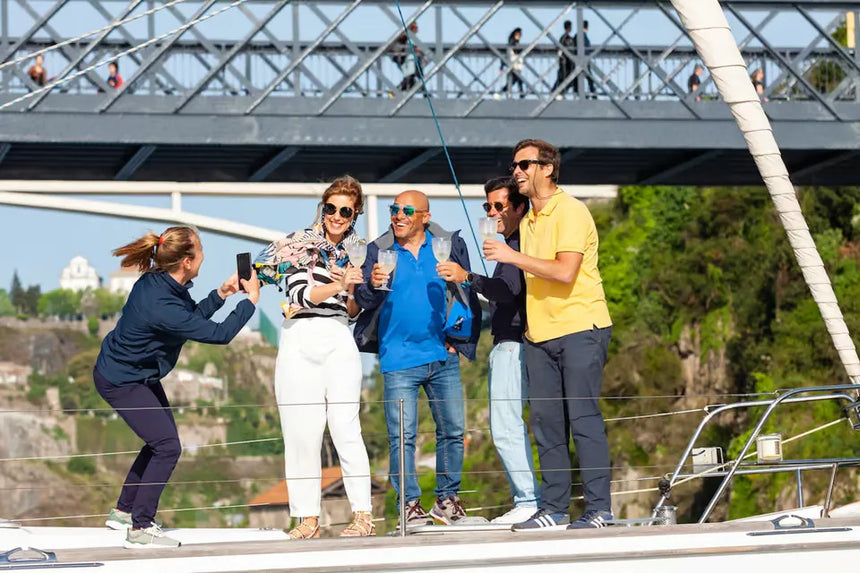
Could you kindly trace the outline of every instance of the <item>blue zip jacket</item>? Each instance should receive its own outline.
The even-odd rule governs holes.
[[[159,381],[174,368],[184,343],[189,340],[213,344],[228,344],[255,313],[255,305],[246,299],[240,302],[229,316],[220,324],[208,319],[225,303],[214,289],[199,304],[195,303],[188,291],[192,284],[181,285],[166,272],[146,272],[134,285],[115,329],[104,338],[96,364],[98,371],[113,384],[119,386],[137,383],[153,383]]]
[[[378,326],[380,309],[388,293],[373,288],[370,281],[373,266],[377,261],[379,251],[391,248],[395,240],[393,232],[390,227],[387,232],[368,245],[366,259],[362,267],[365,282],[355,287],[354,292],[356,302],[362,310],[356,322],[353,335],[360,352],[378,354]],[[471,332],[469,340],[447,340],[458,352],[470,360],[475,360],[477,343],[480,335],[482,311],[477,295],[472,288],[466,287],[461,289],[468,302],[473,315]],[[449,232],[432,221],[427,226],[427,230],[434,236],[451,237],[452,247],[450,260],[457,263],[466,270],[470,270],[468,250],[465,242],[459,235],[459,231]],[[448,309],[455,290],[461,287],[448,282]]]

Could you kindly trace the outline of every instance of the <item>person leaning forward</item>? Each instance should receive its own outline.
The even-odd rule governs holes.
[[[356,303],[366,311],[359,315],[354,334],[359,350],[378,354],[384,381],[385,412],[390,452],[390,479],[397,494],[406,496],[406,526],[430,524],[433,519],[450,525],[466,516],[458,495],[461,482],[465,417],[458,353],[473,361],[480,330],[481,310],[477,298],[468,285],[448,285],[438,276],[437,263],[431,247],[433,238],[448,237],[451,241],[451,259],[466,269],[470,268],[467,247],[458,232],[450,233],[432,223],[427,196],[418,191],[407,191],[397,196],[390,208],[391,228],[369,246],[362,270],[365,282],[355,288]],[[415,468],[415,445],[417,429],[417,397],[422,386],[427,394],[436,426],[437,449],[436,458],[437,485],[435,492],[437,499],[429,514],[421,507],[419,486]],[[462,341],[447,337],[444,330],[448,313],[454,300],[468,303],[473,315],[471,329]],[[400,443],[399,402],[404,399],[404,435],[405,492],[400,492],[399,475]],[[379,253],[385,249],[397,252],[397,264],[390,276],[378,265]],[[390,279],[390,291],[378,289]]]
[[[483,250],[488,259],[517,266],[525,273],[527,326],[525,357],[528,374],[531,423],[538,449],[542,480],[540,509],[531,519],[512,526],[515,531],[539,529],[570,523],[569,508],[571,488],[568,427],[573,438],[582,476],[585,512],[567,527],[571,529],[601,527],[611,520],[609,451],[604,422],[598,403],[612,329],[598,266],[598,236],[594,222],[585,204],[567,194],[557,185],[560,156],[557,148],[544,141],[531,139],[519,142],[515,148],[511,170],[521,193],[531,200],[532,208],[520,222],[521,253],[498,241],[485,241]]]

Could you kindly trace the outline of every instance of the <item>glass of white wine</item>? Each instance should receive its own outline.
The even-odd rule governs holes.
[[[484,241],[495,240],[497,235],[497,219],[493,217],[480,218],[478,222],[479,233]],[[485,258],[482,254],[482,258]]]
[[[397,261],[397,255],[396,251],[390,250],[383,250],[379,252],[378,263],[382,271],[389,275],[395,269]],[[387,278],[379,288],[378,286],[378,290],[390,291],[393,290],[388,287],[388,280]]]
[[[357,268],[361,268],[366,259],[367,245],[364,241],[347,245],[346,250],[349,260],[353,267]]]
[[[451,239],[447,237],[433,237],[432,242],[432,248],[434,255],[438,262],[445,262],[449,260],[452,246]]]

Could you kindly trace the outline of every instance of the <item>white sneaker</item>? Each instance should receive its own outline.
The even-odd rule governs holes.
[[[123,546],[129,549],[148,549],[177,548],[182,545],[179,541],[166,536],[160,526],[153,522],[150,527],[143,529],[129,529],[125,540]]]
[[[491,523],[504,524],[512,524],[524,522],[531,518],[537,510],[537,506],[517,506],[506,513],[491,520]]]

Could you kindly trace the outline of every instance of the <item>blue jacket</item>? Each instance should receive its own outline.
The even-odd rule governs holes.
[[[255,305],[246,299],[240,302],[229,316],[220,324],[208,319],[225,303],[214,289],[201,303],[195,303],[188,291],[192,284],[181,285],[166,272],[148,272],[141,276],[132,289],[115,329],[104,338],[96,364],[98,371],[114,385],[157,382],[174,368],[183,345],[188,340],[217,344],[228,344],[255,313]]]
[[[354,338],[360,351],[378,354],[378,326],[380,309],[387,295],[386,291],[374,289],[370,282],[371,272],[378,259],[378,251],[392,248],[395,239],[391,227],[387,232],[368,245],[366,259],[361,269],[366,281],[355,288],[354,293],[357,305],[364,310],[358,317],[354,330]],[[475,360],[477,342],[480,334],[482,310],[476,293],[470,287],[464,287],[464,293],[468,298],[469,306],[473,315],[471,336],[467,341],[450,339],[446,341],[453,346],[456,350],[470,360]],[[426,228],[434,237],[451,237],[452,247],[450,260],[457,263],[467,271],[471,270],[466,242],[459,235],[459,231],[451,233],[432,222]],[[448,283],[448,308],[450,308],[452,300],[458,294],[454,290],[462,287]]]

